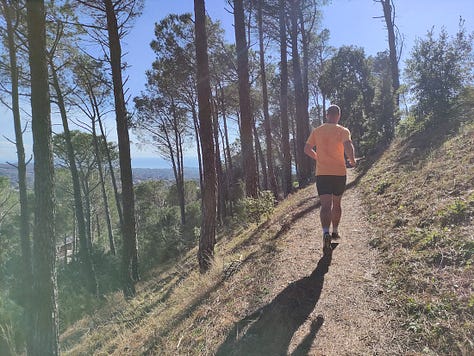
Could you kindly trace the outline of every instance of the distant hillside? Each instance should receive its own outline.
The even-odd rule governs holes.
[[[134,182],[137,183],[149,180],[165,180],[174,181],[174,177],[172,169],[164,169],[142,168],[133,168],[133,174]],[[9,178],[11,183],[14,187],[17,187],[18,177],[17,168],[11,165],[3,163],[0,163],[0,176],[5,176]],[[199,169],[194,167],[184,167],[185,180],[199,180]],[[29,164],[27,167],[27,180],[29,188],[33,186],[34,178],[33,164]]]
[[[13,187],[17,187],[18,185],[18,175],[17,168],[9,164],[4,163],[0,163],[0,176],[3,176],[8,177]],[[27,183],[29,187],[32,187],[34,182],[34,168],[32,163],[31,163],[27,165]]]
[[[168,180],[173,181],[174,177],[172,169],[164,169],[142,168],[134,168],[133,171],[134,182],[138,182],[150,180]],[[194,167],[184,167],[184,175],[186,180],[199,180],[199,169]]]

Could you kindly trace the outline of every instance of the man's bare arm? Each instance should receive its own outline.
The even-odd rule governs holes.
[[[314,151],[312,146],[308,144],[305,144],[304,151],[304,153],[314,160],[317,160],[317,153]]]
[[[354,147],[352,143],[353,142],[349,140],[344,142],[344,149],[345,153],[348,158],[350,164],[354,167],[356,164],[355,158]]]

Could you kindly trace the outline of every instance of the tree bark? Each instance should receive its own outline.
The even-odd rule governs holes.
[[[35,215],[33,235],[33,338],[31,355],[59,355],[56,262],[54,205],[54,174],[51,132],[50,99],[49,94],[48,71],[46,56],[46,33],[44,0],[27,0],[27,18],[30,74],[31,78],[31,104],[35,181],[34,185],[35,191]]]
[[[197,80],[200,132],[203,161],[203,173],[202,212],[202,218],[200,238],[198,254],[198,259],[201,273],[208,271],[212,264],[214,253],[214,246],[216,242],[215,232],[216,228],[216,174],[214,145],[212,129],[211,104],[210,99],[211,91],[209,77],[209,66],[207,49],[206,18],[204,0],[194,0],[195,24],[195,39],[197,74]]]
[[[84,282],[88,291],[94,295],[98,296],[98,286],[92,259],[91,254],[91,246],[88,242],[86,230],[86,225],[80,183],[79,174],[77,169],[76,160],[67,118],[67,113],[55,65],[54,66],[53,59],[50,54],[49,58],[49,66],[51,73],[53,87],[56,93],[58,106],[60,111],[66,144],[67,155],[69,163],[69,167],[72,179],[73,187],[75,215],[77,223],[78,235],[80,246],[79,256],[82,263]]]
[[[276,178],[274,171],[273,153],[272,132],[272,127],[269,114],[268,93],[266,75],[265,60],[263,34],[263,0],[259,0],[258,5],[258,12],[257,12],[259,36],[260,65],[260,69],[262,86],[263,110],[264,118],[265,137],[267,169],[269,185],[276,199],[278,196],[278,188]]]
[[[281,133],[283,160],[283,192],[285,197],[290,194],[293,188],[292,183],[291,154],[289,135],[288,103],[288,77],[287,54],[287,44],[286,21],[286,0],[279,0],[279,4],[280,12],[279,17],[280,51],[280,111]]]
[[[242,166],[244,171],[245,177],[246,196],[253,197],[257,197],[257,178],[256,163],[254,154],[254,150],[252,130],[253,123],[251,111],[250,90],[248,66],[248,51],[245,33],[245,21],[243,4],[243,0],[234,0],[234,7],[235,35],[236,41],[239,87],[239,103],[241,114],[241,136]]]
[[[133,297],[136,293],[135,288],[135,281],[139,280],[138,269],[138,254],[137,249],[133,183],[127,115],[123,90],[121,55],[121,47],[116,16],[112,0],[103,0],[106,8],[107,24],[108,36],[114,93],[118,142],[122,189],[122,201],[123,215],[122,236],[123,240],[122,253],[122,279],[124,296],[127,298]]]
[[[31,306],[32,300],[32,287],[33,277],[31,251],[31,244],[28,200],[27,191],[26,168],[26,163],[20,112],[19,99],[19,80],[16,51],[15,38],[15,30],[12,18],[14,7],[8,4],[6,0],[1,0],[7,31],[7,37],[10,65],[11,93],[12,101],[12,110],[15,134],[15,141],[17,152],[18,183],[20,204],[20,232],[22,263],[22,275],[20,279],[22,285],[21,289],[24,293],[21,299],[24,309],[24,328],[26,335],[27,352],[32,353],[32,340],[33,338],[32,321],[33,323]]]
[[[305,107],[305,96],[303,86],[300,62],[300,57],[298,49],[298,24],[299,0],[291,0],[291,33],[293,74],[295,91],[296,123],[296,151],[297,171],[299,186],[301,188],[306,186],[309,182],[311,169],[309,157],[304,154],[304,149],[305,143],[309,135],[309,119],[307,107]]]

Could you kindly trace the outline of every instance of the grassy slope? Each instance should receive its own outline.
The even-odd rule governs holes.
[[[138,284],[137,297],[127,304],[119,293],[107,297],[109,301],[104,308],[78,322],[61,335],[61,348],[65,355],[115,354],[119,355],[128,354],[192,354],[209,355],[214,354],[236,322],[270,301],[271,297],[267,289],[272,279],[272,260],[276,253],[280,250],[278,236],[288,230],[291,225],[300,215],[315,209],[314,199],[306,200],[307,192],[303,190],[294,194],[278,205],[270,219],[258,226],[241,227],[231,233],[222,232],[216,248],[217,259],[214,267],[205,277],[198,273],[196,250],[192,251],[175,265],[171,264],[155,271]],[[314,186],[306,188],[313,190]]]
[[[371,243],[381,249],[386,263],[385,271],[386,285],[393,303],[398,309],[405,326],[411,333],[411,348],[417,352],[472,355],[474,351],[474,209],[474,126],[472,117],[456,132],[448,132],[453,128],[446,122],[404,140],[396,140],[368,172],[361,182],[371,221],[378,230],[378,237]]]

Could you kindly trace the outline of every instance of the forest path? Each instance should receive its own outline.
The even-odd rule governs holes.
[[[360,196],[355,186],[355,175],[351,172],[349,176],[349,184],[342,201],[343,213],[339,229],[342,238],[331,253],[324,255],[322,251],[322,234],[319,219],[319,204],[315,189],[306,189],[300,205],[293,214],[292,224],[279,239],[278,247],[279,253],[275,256],[272,268],[273,276],[269,290],[273,297],[272,301],[239,322],[218,350],[217,355],[350,355],[401,354],[395,316],[384,298],[383,288],[378,278],[379,255],[369,244],[373,232],[361,206]]]

